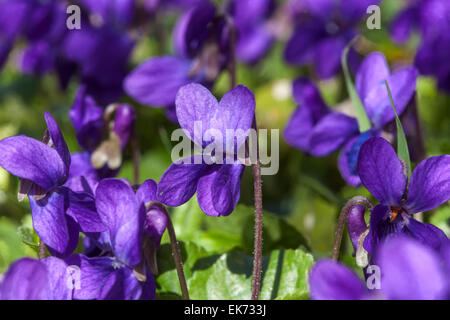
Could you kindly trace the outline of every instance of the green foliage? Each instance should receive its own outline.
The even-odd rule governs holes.
[[[430,219],[430,222],[445,232],[448,237],[450,237],[450,206],[445,206],[447,207],[441,207],[435,210]]]
[[[184,262],[184,268],[191,299],[249,299],[251,292],[253,257],[243,252],[234,250],[224,254],[210,254],[192,242],[182,243],[181,249]],[[314,262],[312,256],[299,249],[297,250],[274,250],[263,257],[263,270],[262,274],[261,299],[308,299],[308,272]],[[157,277],[158,293],[159,297],[174,297],[174,294],[180,295],[179,285],[171,256],[170,246],[166,244],[161,247],[158,253],[158,261],[161,274]]]
[[[195,197],[184,205],[174,209],[173,216],[173,222],[178,238],[183,241],[192,241],[201,246],[209,252],[220,254],[227,252],[234,248],[241,250],[249,254],[253,253],[254,243],[253,245],[254,212],[253,208],[243,205],[238,205],[232,214],[227,217],[211,217],[204,214],[199,207]],[[264,239],[263,252],[264,254],[276,249],[293,249],[303,246],[307,247],[307,242],[303,235],[287,222],[283,219],[268,212],[263,212],[263,221],[264,225],[263,230]]]
[[[30,219],[26,218],[22,226],[18,225],[6,217],[0,217],[0,273],[3,273],[11,263],[20,258],[26,256],[36,256],[35,248],[33,246],[35,242],[34,232],[29,226]]]

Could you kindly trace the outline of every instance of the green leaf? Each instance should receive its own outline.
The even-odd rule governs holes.
[[[0,220],[0,273],[2,273],[7,269],[10,264],[16,260],[25,256],[36,256],[34,251],[22,243],[20,235],[18,231],[19,226],[15,223],[5,217],[1,217]]]
[[[190,295],[192,299],[218,299],[222,300],[249,299],[251,295],[251,285],[252,279],[253,257],[244,253],[235,251],[218,256],[212,256],[199,260],[194,267],[194,272],[192,277],[188,279],[188,287],[190,291]],[[271,299],[308,299],[308,272],[313,263],[313,259],[311,255],[307,254],[300,250],[276,250],[263,257],[263,264],[262,283],[260,295],[260,299],[266,300]]]
[[[249,299],[251,292],[251,285],[253,265],[253,256],[241,251],[234,250],[222,255],[209,253],[201,247],[191,242],[180,242],[180,250],[184,264],[183,267],[191,299]],[[307,277],[309,270],[313,263],[313,256],[299,249],[297,250],[274,250],[263,257],[263,267],[261,292],[260,299],[306,299],[308,295]],[[157,294],[160,299],[181,297],[181,293],[177,275],[171,252],[170,244],[164,244],[158,251],[158,262],[159,274],[156,278],[157,286]]]
[[[162,296],[171,295],[176,295],[181,296],[181,292],[175,265],[173,259],[171,245],[169,244],[164,244],[158,249],[157,256],[158,270],[159,274],[156,278],[157,286],[157,293]],[[179,241],[179,246],[182,258],[184,272],[187,280],[192,276],[192,269],[196,261],[211,254],[209,254],[205,249],[191,242],[183,242]]]
[[[397,129],[397,154],[399,158],[403,160],[406,164],[408,168],[408,177],[410,177],[412,172],[411,162],[410,159],[407,141],[406,138],[402,125],[397,113],[389,86],[387,80],[385,80],[385,83],[391,103],[395,114],[396,125]]]
[[[346,47],[343,51],[341,58],[341,62],[344,74],[345,81],[348,92],[354,107],[355,113],[359,127],[360,132],[365,132],[371,128],[371,124],[360,99],[355,89],[354,85],[352,81],[347,62],[348,53],[351,47],[358,38],[354,38]]]
[[[232,214],[226,217],[213,217],[205,215],[199,207],[195,197],[182,206],[175,209],[172,215],[173,222],[178,239],[184,241],[192,241],[201,246],[209,252],[220,254],[225,253],[235,248],[239,249],[250,254],[253,252],[254,208],[243,205],[238,205]],[[282,218],[268,212],[263,212],[263,219],[264,226],[263,231],[264,244],[262,249],[264,254],[276,249],[295,249],[301,246],[308,247],[307,242],[303,235]]]

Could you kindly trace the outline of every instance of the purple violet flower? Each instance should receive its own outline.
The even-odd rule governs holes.
[[[100,178],[111,177],[116,175],[122,164],[122,153],[129,141],[134,128],[136,115],[133,107],[128,104],[111,104],[105,110],[98,105],[92,96],[88,95],[86,87],[84,85],[79,88],[72,108],[69,113],[71,119],[77,134],[77,139],[79,143],[91,156],[90,160],[93,167],[99,171]]]
[[[342,52],[345,47],[348,43],[356,34],[355,28],[358,22],[363,18],[366,13],[366,9],[371,5],[375,5],[379,4],[380,0],[323,0],[319,1],[315,0],[297,0],[290,5],[298,10],[298,16],[295,20],[296,24],[294,32],[286,45],[284,55],[287,62],[294,65],[305,65],[313,63],[319,78],[326,79],[335,75],[340,69],[340,64]]]
[[[447,241],[446,247],[439,253],[413,239],[404,237],[405,236],[385,241],[377,251],[376,265],[380,268],[380,290],[369,290],[357,275],[347,267],[337,262],[330,260],[322,260],[316,263],[311,270],[309,280],[311,298],[317,300],[353,300],[374,299],[405,300],[437,300],[450,298],[450,284],[448,280],[450,253],[450,245]]]
[[[236,46],[236,52],[238,60],[253,64],[260,60],[268,51],[275,40],[275,38],[269,27],[269,19],[275,11],[275,2],[272,0],[233,0],[228,8],[238,32],[238,40]]]
[[[430,224],[422,223],[412,218],[412,214],[431,210],[450,199],[450,155],[435,156],[424,160],[418,164],[408,182],[407,170],[396,154],[389,142],[379,137],[373,137],[366,141],[361,147],[359,154],[357,168],[362,183],[380,203],[372,210],[370,220],[370,231],[364,242],[364,247],[371,255],[383,239],[403,233],[412,237],[432,248],[439,249],[448,239],[440,229]]]
[[[412,1],[408,1],[408,5],[396,15],[391,25],[391,35],[394,40],[399,43],[403,43],[407,41],[414,30],[419,31],[422,37],[415,59],[415,64],[421,74],[427,75],[431,75],[437,78],[439,88],[450,93],[450,69],[447,63],[447,57],[450,50],[450,36],[442,30],[448,30],[450,27],[450,2],[443,0],[416,0]]]
[[[29,258],[23,258],[11,264],[5,275],[3,280],[0,284],[0,300],[72,300],[72,290],[68,284],[70,280],[67,270],[68,265],[64,261],[54,257],[48,257],[42,260],[37,260]]]
[[[207,214],[213,216],[225,216],[230,214],[236,206],[240,196],[240,183],[245,166],[238,159],[232,164],[226,163],[218,164],[202,155],[194,155],[179,160],[171,165],[163,175],[158,185],[158,201],[170,206],[179,206],[187,202],[197,191],[197,198],[201,209]],[[176,100],[176,112],[181,127],[189,138],[198,146],[203,148],[215,142],[205,141],[204,133],[209,129],[217,130],[226,138],[226,129],[243,129],[244,134],[239,145],[234,144],[234,150],[229,150],[223,146],[215,146],[222,150],[226,150],[227,156],[232,156],[235,160],[236,153],[245,141],[252,126],[255,109],[255,101],[253,93],[246,86],[239,85],[224,95],[219,103],[207,88],[199,84],[189,84],[179,90]],[[196,133],[198,123],[202,124],[202,132]]]
[[[167,55],[148,59],[133,70],[124,81],[124,91],[142,105],[174,108],[176,93],[183,85],[193,82],[198,82],[210,87],[227,63],[228,59],[228,31],[225,20],[216,18],[216,8],[210,2],[205,1],[190,9],[179,18],[173,36],[175,55]]]
[[[294,99],[299,105],[289,121],[284,131],[284,138],[291,145],[314,156],[319,157],[325,156],[339,149],[343,150],[339,154],[338,165],[341,174],[348,184],[354,186],[360,185],[360,180],[356,171],[359,148],[364,141],[371,137],[380,135],[384,126],[395,118],[394,112],[384,83],[386,79],[390,86],[398,115],[403,112],[414,95],[416,84],[417,72],[414,67],[408,67],[391,73],[383,54],[375,52],[368,55],[359,67],[355,81],[355,87],[373,127],[367,132],[360,132],[355,118],[328,108],[321,97],[319,91],[311,81],[305,78],[300,78],[293,82],[293,93]]]

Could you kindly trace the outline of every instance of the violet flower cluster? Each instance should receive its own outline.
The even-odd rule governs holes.
[[[99,175],[89,174],[94,170],[88,161],[82,162],[84,154],[72,156],[57,123],[47,111],[45,117],[47,129],[43,142],[24,136],[17,136],[6,138],[0,141],[0,165],[10,173],[20,178],[19,201],[28,196],[30,204],[34,229],[52,256],[39,261],[25,258],[12,265],[1,284],[0,290],[2,299],[139,299],[155,298],[155,286],[151,266],[145,262],[144,243],[150,241],[154,242],[153,247],[158,248],[166,223],[165,214],[151,204],[156,198],[156,183],[151,180],[145,181],[135,193],[128,182],[120,179],[100,179]],[[78,268],[83,286],[66,286],[72,277],[65,271],[69,268]],[[79,242],[79,232],[84,233],[85,254],[73,254]]]
[[[402,114],[414,96],[416,86],[417,72],[414,67],[408,67],[391,73],[386,60],[382,53],[374,52],[366,57],[358,69],[355,80],[356,90],[362,102],[367,115],[371,122],[372,128],[365,132],[360,132],[356,118],[335,110],[330,109],[324,102],[316,86],[308,78],[300,78],[294,81],[293,86],[294,99],[299,105],[289,121],[284,131],[284,138],[291,145],[305,152],[317,157],[325,156],[337,150],[341,149],[338,161],[338,166],[342,176],[349,185],[357,186],[361,183],[356,167],[360,145],[372,136],[380,136],[384,127],[395,118],[395,116],[384,81],[389,82],[398,115]]]
[[[407,169],[397,156],[391,145],[381,137],[372,137],[362,145],[358,159],[358,172],[364,185],[380,203],[374,207],[370,214],[370,222],[368,227],[364,219],[365,207],[357,204],[350,210],[347,221],[350,238],[357,257],[358,264],[364,268],[365,284],[352,271],[335,261],[321,260],[312,268],[309,279],[312,299],[413,299],[450,299],[450,283],[447,275],[450,270],[450,241],[443,231],[431,224],[420,222],[412,217],[417,213],[431,210],[450,200],[450,155],[436,156],[426,159],[417,165],[408,182]],[[374,266],[382,273],[374,275]],[[381,277],[374,280],[372,275]]]
[[[450,27],[450,3],[445,0],[415,0],[407,2],[407,6],[397,14],[391,25],[391,35],[394,40],[401,44],[405,43],[410,37],[414,31],[419,31],[421,38],[421,42],[417,51],[414,62],[421,74],[426,75],[434,76],[437,80],[439,88],[450,93],[450,70],[447,63],[447,58],[450,47],[450,38],[447,32],[442,32]]]

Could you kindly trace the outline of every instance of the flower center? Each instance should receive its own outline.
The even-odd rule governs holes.
[[[401,208],[397,207],[390,207],[391,211],[390,222],[393,222],[401,211]]]

